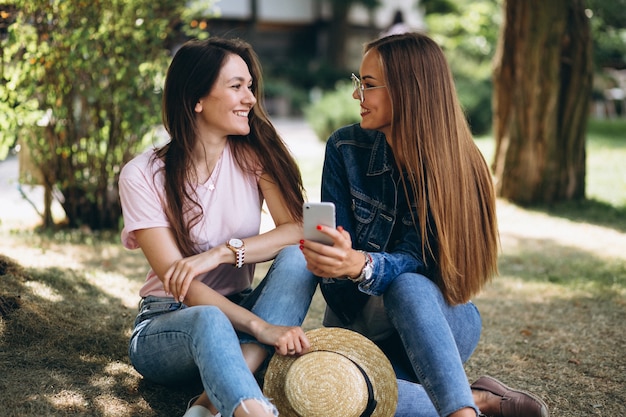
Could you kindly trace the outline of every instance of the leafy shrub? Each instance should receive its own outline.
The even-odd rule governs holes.
[[[464,77],[458,76],[455,81],[459,99],[464,110],[473,135],[483,135],[491,132],[492,122],[492,101],[493,87],[490,79],[471,79]]]
[[[320,99],[305,108],[305,118],[320,140],[326,141],[332,132],[340,127],[360,121],[360,108],[356,100],[352,98],[353,88],[351,83],[341,82],[337,82],[335,90],[323,93]]]

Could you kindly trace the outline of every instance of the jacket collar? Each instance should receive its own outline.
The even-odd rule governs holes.
[[[373,176],[380,175],[388,171],[393,171],[395,162],[391,148],[387,142],[385,135],[381,132],[376,132],[376,133],[368,167],[367,176]]]

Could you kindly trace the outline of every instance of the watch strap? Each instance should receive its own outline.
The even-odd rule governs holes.
[[[242,268],[244,264],[245,250],[245,243],[244,245],[242,240],[242,246],[238,248],[231,245],[230,242],[227,242],[226,245],[235,255],[236,259],[234,266],[234,267],[238,268]]]
[[[235,268],[241,268],[244,264],[245,246],[242,246],[242,247],[235,250],[236,260]]]
[[[350,279],[354,282],[359,283],[369,278],[368,275],[368,271],[372,269],[373,261],[372,257],[371,256],[368,252],[362,250],[358,250],[358,252],[362,253],[365,257],[365,263],[361,272],[360,275],[353,279]]]

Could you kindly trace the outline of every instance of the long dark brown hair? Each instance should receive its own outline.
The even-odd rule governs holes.
[[[164,168],[167,214],[179,248],[185,257],[197,252],[197,243],[192,240],[190,230],[203,217],[202,208],[196,200],[191,184],[197,183],[196,174],[192,164],[192,155],[196,141],[196,114],[194,110],[196,103],[210,92],[227,57],[232,54],[240,56],[246,63],[252,77],[252,90],[257,102],[249,113],[250,133],[245,136],[228,137],[236,162],[243,171],[254,172],[261,166],[264,173],[280,185],[289,212],[295,221],[301,222],[304,197],[304,189],[298,165],[269,119],[263,105],[263,90],[261,65],[256,54],[248,43],[241,40],[212,37],[206,40],[194,40],[186,42],[176,53],[168,69],[163,95],[162,110],[163,124],[170,137],[170,141],[156,151],[156,156],[164,161]]]
[[[420,33],[408,33],[379,39],[365,45],[365,51],[374,50],[378,52],[392,106],[391,136],[388,140],[400,169],[407,174],[408,186],[405,182],[405,192],[415,196],[418,209],[418,223],[424,251],[429,252],[435,257],[437,274],[435,278],[446,300],[452,304],[464,303],[477,293],[497,272],[498,232],[494,189],[489,168],[475,143],[458,99],[452,75],[442,50],[432,39]],[[435,242],[429,241],[429,233],[434,236]],[[435,230],[428,230],[433,224]]]

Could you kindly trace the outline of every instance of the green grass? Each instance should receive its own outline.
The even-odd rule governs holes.
[[[586,149],[586,200],[565,202],[544,206],[535,206],[530,209],[571,220],[605,226],[621,231],[626,231],[626,119],[614,120],[590,120],[588,125]],[[476,142],[489,164],[493,162],[495,144],[492,136],[481,136],[476,138]]]
[[[587,199],[605,203],[618,208],[626,206],[626,119],[617,119],[615,120],[590,120],[588,125],[586,149],[587,153],[586,161],[587,165],[586,194]],[[475,140],[489,164],[493,162],[495,144],[492,136],[478,136]]]
[[[566,222],[573,222],[571,228],[601,227],[621,233],[626,232],[626,120],[590,120],[588,127],[586,149],[587,153],[586,200],[563,202],[546,206],[525,207],[524,211],[529,214],[535,214],[540,218],[553,218],[557,221]],[[605,297],[620,296],[626,293],[626,263],[619,260],[609,261],[578,247],[576,240],[592,238],[580,230],[568,246],[553,241],[539,240],[529,240],[518,246],[516,251],[502,255],[500,261],[500,271],[502,276],[514,277],[528,283],[533,282],[556,284],[571,290],[582,291],[595,297]],[[495,144],[492,136],[476,137],[476,142],[488,162],[492,164]]]
[[[626,208],[626,120],[619,120],[603,121],[593,120],[589,123],[587,147],[587,198],[605,202],[615,207]]]

